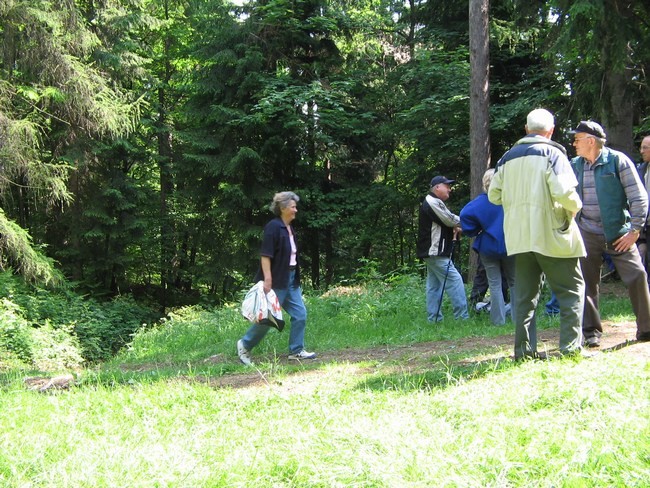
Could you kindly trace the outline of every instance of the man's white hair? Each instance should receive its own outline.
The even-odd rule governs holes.
[[[536,109],[530,112],[527,117],[527,127],[528,131],[535,132],[541,131],[546,132],[554,128],[554,117],[548,110],[539,108],[541,109]]]

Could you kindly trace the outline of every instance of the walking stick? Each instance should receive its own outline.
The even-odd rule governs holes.
[[[437,309],[435,316],[435,322],[439,321],[438,317],[441,307],[443,299],[445,287],[449,272],[451,266],[453,262],[453,255],[455,247],[457,240],[453,239],[451,244],[449,261],[447,267],[443,283],[439,301]]]

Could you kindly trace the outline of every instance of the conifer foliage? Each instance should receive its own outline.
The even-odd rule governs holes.
[[[31,247],[25,229],[42,238],[46,232],[48,213],[65,207],[73,202],[76,189],[68,185],[72,174],[77,182],[93,148],[91,141],[96,138],[113,138],[133,130],[138,113],[137,104],[129,101],[129,94],[115,87],[109,76],[98,67],[93,57],[99,43],[74,1],[31,1],[9,0],[0,4],[0,17],[2,48],[2,62],[0,74],[0,166],[3,172],[0,181],[0,198],[5,211],[0,216],[3,234],[2,245],[6,257],[4,261],[23,272],[27,278],[51,281],[58,277],[58,273],[35,247]]]
[[[301,196],[297,225],[306,287],[322,288],[361,277],[363,268],[383,273],[418,269],[414,249],[418,205],[434,173],[458,180],[450,205],[457,210],[470,198],[471,181],[485,162],[470,168],[470,99],[469,12],[466,4],[451,1],[231,0],[0,0],[0,263],[37,282],[50,283],[67,277],[98,298],[134,292],[152,297],[162,310],[207,298],[217,302],[232,300],[247,286],[256,268],[262,226],[271,217],[267,205],[276,191],[293,190]],[[601,119],[616,142],[635,156],[634,136],[648,130],[648,13],[641,2],[489,1],[489,111],[481,126],[494,160],[521,135],[526,112],[541,105],[557,113],[557,139],[567,143],[563,130],[582,118]]]

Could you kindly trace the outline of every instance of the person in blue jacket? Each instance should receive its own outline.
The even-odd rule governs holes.
[[[504,325],[506,320],[506,306],[502,291],[502,270],[509,287],[511,303],[514,303],[513,294],[514,294],[515,258],[507,255],[504,233],[503,229],[504,215],[503,207],[492,203],[488,199],[487,194],[495,169],[488,169],[483,176],[483,192],[467,204],[460,212],[461,227],[464,235],[475,238],[472,248],[478,252],[487,274],[491,303],[490,314],[491,322],[495,325]]]

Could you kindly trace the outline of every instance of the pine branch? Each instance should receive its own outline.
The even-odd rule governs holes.
[[[0,257],[1,255],[0,266],[4,267],[11,265],[28,281],[48,285],[58,285],[62,283],[64,278],[54,265],[54,261],[37,250],[33,245],[29,234],[19,226],[6,218],[4,211],[0,210]]]

